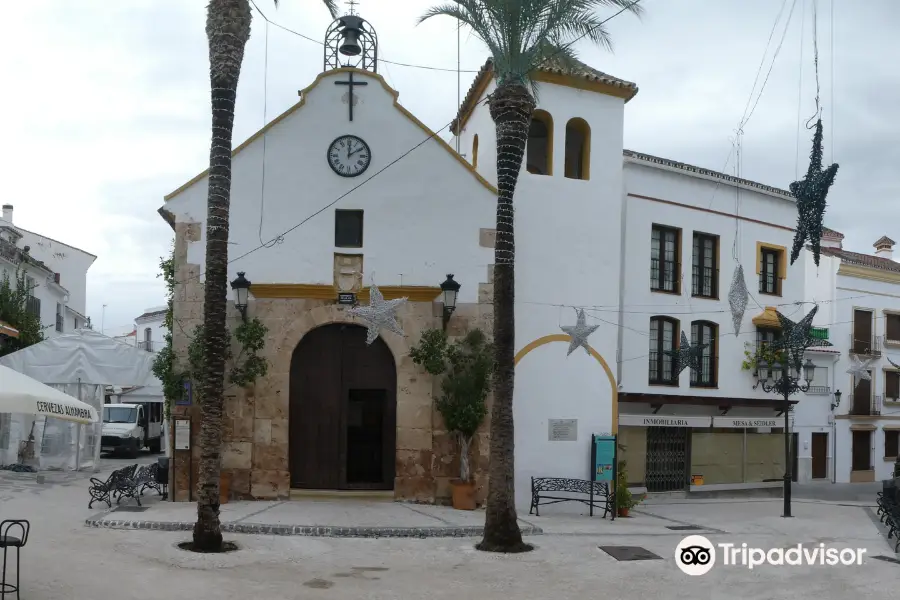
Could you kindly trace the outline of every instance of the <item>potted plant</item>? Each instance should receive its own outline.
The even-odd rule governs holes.
[[[783,362],[784,356],[784,351],[780,349],[772,349],[769,344],[764,344],[756,349],[752,343],[745,343],[744,356],[741,366],[742,370],[752,371],[753,375],[758,375],[758,366],[761,360],[770,365]]]
[[[619,517],[628,517],[630,509],[638,503],[634,498],[627,485],[627,474],[626,461],[623,460],[618,462],[617,477],[615,495],[616,510]]]
[[[460,478],[451,482],[453,507],[462,510],[472,510],[476,508],[474,480],[470,466],[470,451],[471,443],[487,413],[486,399],[490,389],[490,383],[494,364],[491,345],[481,329],[474,329],[460,340],[449,344],[446,334],[439,329],[425,331],[419,344],[409,350],[412,361],[434,376],[442,376],[440,397],[436,400],[436,406],[443,418],[447,431],[455,436],[459,448]]]

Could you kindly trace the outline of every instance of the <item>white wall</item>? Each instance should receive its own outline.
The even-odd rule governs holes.
[[[546,83],[540,84],[538,109],[548,112],[553,120],[552,176],[538,175],[521,170],[515,196],[516,258],[516,344],[517,350],[544,336],[562,334],[561,325],[575,325],[576,315],[571,306],[617,306],[618,288],[610,283],[618,280],[621,231],[620,226],[624,105],[623,99]],[[517,365],[514,407],[516,456],[516,496],[519,507],[530,505],[530,477],[551,476],[588,478],[591,434],[612,432],[612,389],[603,367],[581,347],[567,357],[568,344],[556,342],[537,348]],[[473,137],[479,135],[478,171],[492,183],[496,181],[496,132],[487,107],[479,103],[460,135],[460,148],[471,162]],[[591,127],[590,180],[584,181],[564,178],[566,122],[575,117],[583,118]],[[587,323],[601,326],[590,338],[590,344],[614,370],[617,344],[616,311],[599,315],[588,310]],[[553,419],[578,419],[577,441],[549,441],[549,421]],[[492,92],[495,86],[491,82],[484,94]]]
[[[140,347],[145,340],[145,330],[150,328],[150,351],[157,352],[163,348],[165,341],[165,336],[167,329],[164,324],[164,315],[151,318],[136,319],[135,326],[137,332],[135,336],[128,338],[128,343]],[[156,308],[146,310],[145,312],[156,311],[167,307],[154,307]]]
[[[348,78],[347,72],[327,73],[307,92],[305,105],[283,119],[267,132],[265,168],[265,209],[263,213],[260,190],[263,180],[263,137],[258,138],[234,158],[233,166],[229,253],[232,260],[284,232],[343,195],[350,194],[284,238],[284,242],[257,251],[229,264],[229,280],[242,270],[253,283],[289,283],[332,284],[335,253],[364,254],[364,284],[438,286],[450,272],[462,286],[458,302],[476,302],[479,282],[487,282],[487,266],[493,262],[493,249],[479,247],[479,227],[494,228],[495,195],[455,158],[455,154],[419,127],[394,106],[394,97],[382,84],[382,80],[372,74],[354,73],[355,80],[367,80],[369,85],[353,90],[360,101],[354,108],[354,121],[348,122],[348,105],[340,100],[347,88],[334,83]],[[370,144],[372,163],[363,175],[348,179],[334,174],[326,162],[326,150],[334,139],[343,134],[355,134]],[[334,247],[334,209],[364,209],[364,248],[343,249]],[[205,222],[208,181],[205,177],[166,203],[179,221]],[[205,228],[202,239],[188,247],[188,263],[205,264]],[[380,175],[375,174],[425,140],[423,144]],[[357,192],[350,190],[368,180]]]
[[[29,231],[20,229],[23,235],[20,246],[28,245],[31,249],[30,254],[35,258],[45,263],[52,271],[60,273],[60,284],[68,290],[69,294],[68,304],[75,310],[82,314],[86,314],[86,295],[87,271],[96,259],[96,257],[81,250]]]
[[[845,274],[837,274],[832,314],[833,339],[838,340],[842,351],[840,362],[836,366],[836,387],[842,391],[841,405],[835,412],[839,415],[848,415],[852,407],[853,382],[852,376],[846,372],[850,367],[850,346],[853,330],[854,309],[867,309],[875,311],[875,319],[873,333],[883,339],[885,334],[885,310],[900,311],[900,282],[877,281]],[[887,357],[900,364],[900,347],[881,344],[882,356],[872,364],[872,395],[881,397],[881,417],[867,417],[837,420],[837,435],[836,468],[837,480],[841,482],[849,481],[852,463],[852,441],[851,424],[874,424],[877,429],[872,432],[871,455],[876,481],[891,477],[894,461],[884,459],[884,427],[898,424],[897,418],[900,414],[900,403],[884,402],[885,384],[885,369],[891,369]],[[838,259],[830,259],[836,271],[839,263]],[[871,270],[870,274],[878,276],[879,271]]]

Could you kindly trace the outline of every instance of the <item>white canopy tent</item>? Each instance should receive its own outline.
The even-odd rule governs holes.
[[[143,386],[155,387],[162,385],[152,372],[155,354],[138,349],[91,330],[82,329],[40,343],[0,358],[0,364],[34,379],[89,404],[100,414],[104,403],[104,393],[107,385],[124,387]],[[34,417],[29,415],[13,414],[5,415],[8,428],[6,449],[0,447],[0,462],[14,462],[21,442],[26,441],[33,432],[35,440],[40,440],[39,455],[41,468],[76,469],[96,467],[99,463],[102,422],[84,426],[71,424],[52,417]]]

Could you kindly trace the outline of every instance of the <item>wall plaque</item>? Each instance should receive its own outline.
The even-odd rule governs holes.
[[[550,419],[548,437],[549,441],[577,441],[577,419]]]
[[[188,419],[175,419],[175,450],[190,450],[190,443],[191,421]]]

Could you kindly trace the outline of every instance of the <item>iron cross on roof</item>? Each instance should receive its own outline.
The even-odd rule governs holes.
[[[349,10],[349,15],[355,16],[356,14],[355,7],[356,9],[357,4],[356,0],[350,0],[344,3],[348,5],[349,5],[350,9]]]
[[[349,119],[352,123],[353,119],[354,91],[354,86],[364,86],[368,85],[368,82],[360,82],[353,79],[354,71],[348,73],[349,77],[349,81],[336,81],[335,85],[345,85],[349,86],[349,95],[348,99],[349,111]]]

